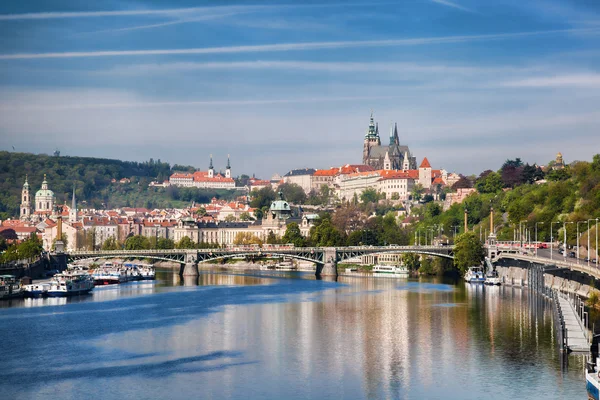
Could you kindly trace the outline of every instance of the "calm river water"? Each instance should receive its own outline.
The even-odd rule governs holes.
[[[270,273],[266,271],[246,274],[204,273],[196,280],[181,282],[169,272],[160,272],[158,281],[95,288],[92,295],[70,299],[30,299],[0,302],[0,398],[5,399],[91,399],[95,398],[160,399],[497,399],[586,399],[583,357],[570,356],[567,370],[562,369],[554,336],[551,306],[526,290],[508,287],[487,287],[448,282],[342,277],[337,282],[315,279],[313,275],[301,273]]]

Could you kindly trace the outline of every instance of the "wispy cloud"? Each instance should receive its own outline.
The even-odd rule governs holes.
[[[447,0],[430,0],[431,2],[460,10],[471,13],[475,13],[475,11],[455,3]]]
[[[472,42],[477,41],[498,40],[520,38],[544,35],[578,33],[586,32],[595,34],[600,33],[600,27],[590,29],[564,29],[492,34],[435,37],[400,39],[353,41],[314,42],[258,45],[234,46],[200,48],[178,49],[134,50],[74,52],[34,53],[1,54],[0,60],[29,59],[69,58],[135,56],[158,55],[184,55],[270,52],[297,51],[364,47],[407,46]]]
[[[506,82],[501,85],[507,87],[528,88],[600,88],[600,74],[570,74],[568,75],[558,75],[552,76],[536,77]]]
[[[293,4],[259,5],[221,6],[160,9],[112,10],[114,11],[85,11],[63,12],[44,12],[13,14],[0,14],[0,21],[23,20],[67,19],[76,18],[122,17],[133,16],[171,16],[184,15],[192,13],[221,11],[242,12],[247,12],[263,10],[276,9],[312,8],[337,7],[354,7],[371,6],[375,4],[389,4],[392,2],[386,1],[381,2],[373,2],[338,3],[334,2],[318,4]]]

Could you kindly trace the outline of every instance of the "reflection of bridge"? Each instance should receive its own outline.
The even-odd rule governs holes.
[[[197,263],[213,261],[237,257],[269,257],[273,258],[284,257],[289,257],[311,262],[317,264],[317,274],[333,275],[337,273],[336,263],[369,254],[390,253],[416,253],[453,259],[453,246],[364,246],[342,247],[269,248],[256,249],[241,247],[239,248],[209,249],[139,250],[76,251],[69,253],[68,258],[74,261],[113,258],[140,258],[174,262],[182,264],[182,274],[197,272]]]

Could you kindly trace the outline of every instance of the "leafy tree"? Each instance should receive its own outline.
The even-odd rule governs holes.
[[[420,201],[423,193],[424,193],[425,189],[423,187],[420,183],[418,183],[414,185],[411,192],[412,199],[415,201]]]
[[[235,237],[233,243],[236,245],[246,245],[255,244],[262,245],[262,240],[258,237],[250,232],[238,232]]]
[[[292,183],[284,183],[279,186],[279,191],[283,193],[284,198],[289,202],[295,204],[303,204],[306,202],[307,198],[306,194],[302,188],[302,187],[296,184]]]
[[[402,261],[405,266],[411,271],[415,271],[419,270],[420,266],[420,257],[418,254],[414,253],[405,253],[402,257]]]
[[[166,238],[161,238],[163,237],[159,238],[158,239],[156,243],[156,249],[173,249],[175,248],[175,244],[173,240]]]
[[[473,186],[472,182],[467,178],[463,176],[461,176],[459,180],[452,185],[452,190],[455,191],[458,189],[465,188],[472,188]]]
[[[235,215],[231,214],[229,215],[227,215],[224,219],[225,222],[235,222],[236,220],[236,219]]]
[[[266,243],[269,244],[280,244],[281,242],[281,240],[275,235],[273,231],[269,231],[267,237]]]
[[[455,241],[454,256],[454,264],[462,275],[466,272],[469,267],[478,265],[484,260],[485,252],[483,245],[473,231],[458,235]]]
[[[194,243],[190,237],[186,236],[183,236],[174,246],[178,249],[193,249],[197,248],[196,243]]]
[[[564,169],[560,169],[552,170],[546,174],[546,176],[547,180],[552,181],[564,181],[568,180],[571,176],[568,168],[562,168]]]
[[[475,186],[479,193],[496,193],[502,190],[503,184],[501,176],[496,172],[489,170],[481,174],[477,180]]]
[[[253,190],[250,194],[252,198],[250,205],[253,208],[261,209],[264,207],[269,207],[276,197],[276,195],[270,185],[259,190]]]
[[[321,218],[319,224],[312,227],[310,235],[312,243],[316,246],[322,246],[326,247],[342,245],[344,243],[344,239],[342,235],[332,224],[330,218]]]
[[[113,236],[109,236],[102,244],[102,250],[117,250],[121,248],[118,243],[115,237]]]
[[[132,236],[126,239],[125,244],[125,249],[128,250],[145,250],[150,249],[150,242],[148,238],[144,236],[138,235],[134,236]]]
[[[391,196],[391,200],[399,200],[399,193],[397,192],[393,192]]]
[[[285,243],[293,243],[295,247],[304,247],[306,244],[306,239],[302,236],[299,225],[294,222],[290,222],[292,223],[287,224],[286,231],[281,240]]]
[[[38,258],[43,250],[42,242],[39,238],[36,233],[31,233],[28,239],[18,245],[19,258]]]
[[[244,212],[240,214],[240,221],[253,221],[254,219],[248,212]]]
[[[363,226],[365,218],[363,214],[358,206],[348,203],[337,209],[334,213],[332,217],[332,222],[336,229],[337,229],[341,232],[351,232],[356,230]]]
[[[381,199],[380,195],[375,189],[371,188],[367,188],[360,194],[360,199],[363,204],[376,203]]]

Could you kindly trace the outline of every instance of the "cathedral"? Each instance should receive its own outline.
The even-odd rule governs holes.
[[[397,127],[397,123],[390,127],[389,146],[382,146],[379,134],[378,124],[375,124],[372,112],[371,114],[369,126],[364,139],[363,156],[363,164],[368,165],[377,170],[417,170],[416,158],[411,153],[407,145],[400,145]]]

